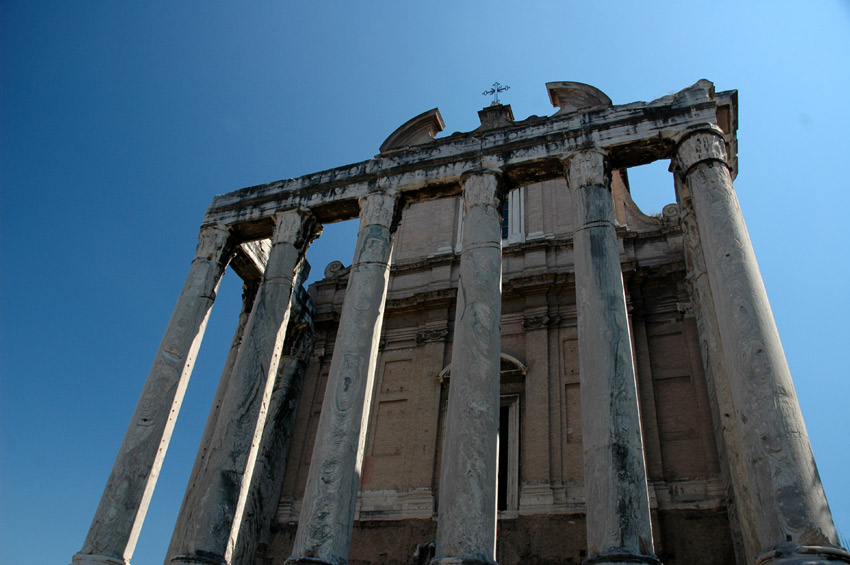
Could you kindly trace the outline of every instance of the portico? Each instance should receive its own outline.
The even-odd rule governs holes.
[[[308,245],[321,233],[321,224],[359,217],[358,240],[347,284],[293,550],[288,563],[344,564],[348,561],[397,226],[412,203],[460,197],[463,211],[449,394],[440,472],[434,564],[496,564],[496,505],[502,303],[501,203],[514,189],[553,179],[566,179],[576,221],[571,241],[577,317],[587,548],[586,563],[657,563],[640,404],[634,364],[635,353],[621,263],[621,239],[610,185],[613,171],[670,158],[683,217],[690,284],[701,340],[716,346],[703,360],[717,406],[733,409],[736,425],[724,427],[725,441],[742,451],[724,470],[739,514],[753,521],[742,525],[742,562],[785,563],[850,560],[850,554],[840,549],[754,256],[731,184],[736,171],[735,92],[718,92],[705,80],[654,102],[614,106],[604,93],[586,84],[562,82],[546,85],[557,114],[515,121],[509,106],[495,105],[481,112],[482,126],[473,132],[435,139],[443,124],[437,109],[419,115],[392,134],[374,159],[293,179],[243,189],[214,198],[204,218],[197,254],[82,550],[73,563],[129,563],[220,277],[232,257],[245,266],[258,246],[266,251],[250,278],[257,290],[234,350],[217,414],[211,421],[174,533],[167,561],[177,564],[233,564],[266,427],[269,405],[282,354],[295,282]]]

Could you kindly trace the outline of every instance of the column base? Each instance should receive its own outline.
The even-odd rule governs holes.
[[[123,559],[99,555],[77,553],[72,558],[72,565],[130,565],[129,562]]]
[[[582,561],[582,565],[619,565],[634,564],[657,565],[662,565],[662,563],[655,555],[646,555],[634,553],[626,553],[612,552],[591,556]]]
[[[223,557],[213,553],[193,553],[191,554],[184,554],[173,557],[172,556],[171,563],[177,565],[229,565]]]
[[[811,565],[827,563],[850,563],[850,552],[842,548],[823,546],[794,546],[773,550],[765,553],[760,556],[755,564],[760,565]]]
[[[458,557],[444,557],[432,559],[428,565],[497,565],[496,561],[487,561]]]

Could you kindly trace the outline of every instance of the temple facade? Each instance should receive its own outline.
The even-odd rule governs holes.
[[[444,122],[436,109],[412,118],[387,138],[375,159],[217,196],[206,213],[195,258],[83,547],[74,564],[129,564],[220,279],[228,264],[245,282],[244,305],[166,558],[166,564],[606,564],[850,563],[850,553],[841,548],[814,461],[784,354],[733,187],[737,166],[737,95],[704,81],[652,102],[617,105],[595,87],[570,81],[546,84],[555,114],[516,121],[509,106],[496,103],[480,111],[480,128],[437,139]],[[328,222],[360,218],[354,258],[326,265],[323,278],[304,291],[306,249]],[[669,161],[676,202],[649,216],[634,203],[628,169],[658,160]]]

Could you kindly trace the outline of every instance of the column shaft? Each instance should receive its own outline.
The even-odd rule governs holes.
[[[182,507],[178,522],[183,527],[173,533],[172,546],[179,548],[171,563],[230,564],[265,420],[274,379],[277,372],[289,314],[293,283],[307,246],[317,234],[315,221],[310,214],[299,210],[291,210],[278,214],[273,244],[265,271],[235,364],[229,385],[223,400],[204,464],[199,474],[197,487]]]
[[[286,355],[282,358],[274,389],[271,396],[267,422],[264,430],[242,521],[232,559],[232,564],[254,563],[258,548],[267,541],[271,525],[274,521],[279,502],[293,430],[293,423],[296,407],[300,397],[306,362],[312,342],[303,344],[307,348],[294,356]]]
[[[796,395],[749,237],[732,184],[732,179],[727,165],[724,139],[719,131],[708,129],[692,133],[681,141],[677,149],[677,158],[690,192],[704,258],[744,455],[743,460],[756,519],[755,530],[760,546],[759,563],[780,563],[815,562],[828,559],[850,562],[850,554],[837,548],[838,538],[816,468]]]
[[[494,172],[467,174],[463,181],[464,206],[462,248],[456,307],[450,383],[439,487],[439,517],[434,564],[488,564],[495,563],[500,369],[501,335],[501,254],[500,177]]]
[[[213,401],[212,405],[188,482],[181,508],[194,496],[194,492],[197,487],[199,476],[206,462],[206,457],[224,397],[228,387],[240,346],[244,337],[244,333],[259,286],[259,280],[252,283],[243,285],[243,306],[238,319],[237,325]],[[166,557],[166,564],[181,549],[175,545],[176,540],[172,538]],[[186,513],[180,512],[173,531],[182,531],[186,526],[182,521],[188,517]]]
[[[313,451],[293,552],[287,563],[313,563],[346,564],[349,555],[366,430],[368,420],[389,275],[397,197],[386,193],[373,193],[361,199],[360,225],[353,264],[351,268]]]
[[[575,207],[576,228],[574,241],[578,326],[585,485],[587,511],[588,563],[655,562],[646,475],[634,368],[609,173],[604,154],[594,151],[586,151],[570,156],[566,162],[567,176]]]
[[[689,190],[680,175],[675,174],[677,196],[682,210],[681,222],[688,273],[687,278],[690,297],[693,304],[702,361],[712,407],[715,432],[717,437],[719,458],[726,488],[727,513],[730,521],[737,556],[741,562],[755,562],[760,554],[758,538],[754,531],[756,518],[747,485],[747,475],[743,460],[744,456],[730,389],[729,374],[726,370],[720,335],[714,310],[714,302],[706,273],[704,256],[695,219]]]
[[[125,565],[132,557],[185,392],[203,336],[218,285],[234,249],[229,230],[219,226],[210,226],[201,231],[195,257],[157,353],[116,459],[82,549],[73,558],[74,564],[87,565],[104,563]]]

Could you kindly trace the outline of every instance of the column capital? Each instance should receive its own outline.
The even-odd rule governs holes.
[[[571,190],[576,190],[584,186],[592,186],[597,185],[610,186],[610,171],[607,152],[598,148],[592,148],[569,153],[561,158],[568,185]]]
[[[389,189],[376,192],[371,192],[359,198],[358,201],[360,208],[360,219],[361,225],[381,225],[394,231],[400,219],[399,192],[393,189]]]
[[[677,140],[676,157],[682,174],[687,175],[697,164],[714,161],[719,162],[728,168],[725,136],[717,127],[707,127],[687,132]]]
[[[462,189],[465,210],[472,206],[481,205],[491,205],[497,208],[499,207],[504,196],[504,188],[503,177],[501,171],[493,169],[478,169],[465,171],[460,178]]]
[[[294,208],[288,210],[280,211],[275,214],[275,228],[273,238],[273,244],[288,243],[301,250],[305,250],[308,245],[322,233],[322,226],[308,208]]]
[[[218,259],[225,254],[225,250],[229,247],[235,247],[230,229],[221,224],[213,224],[201,227],[198,239],[198,243],[196,249],[195,259],[211,261]]]

